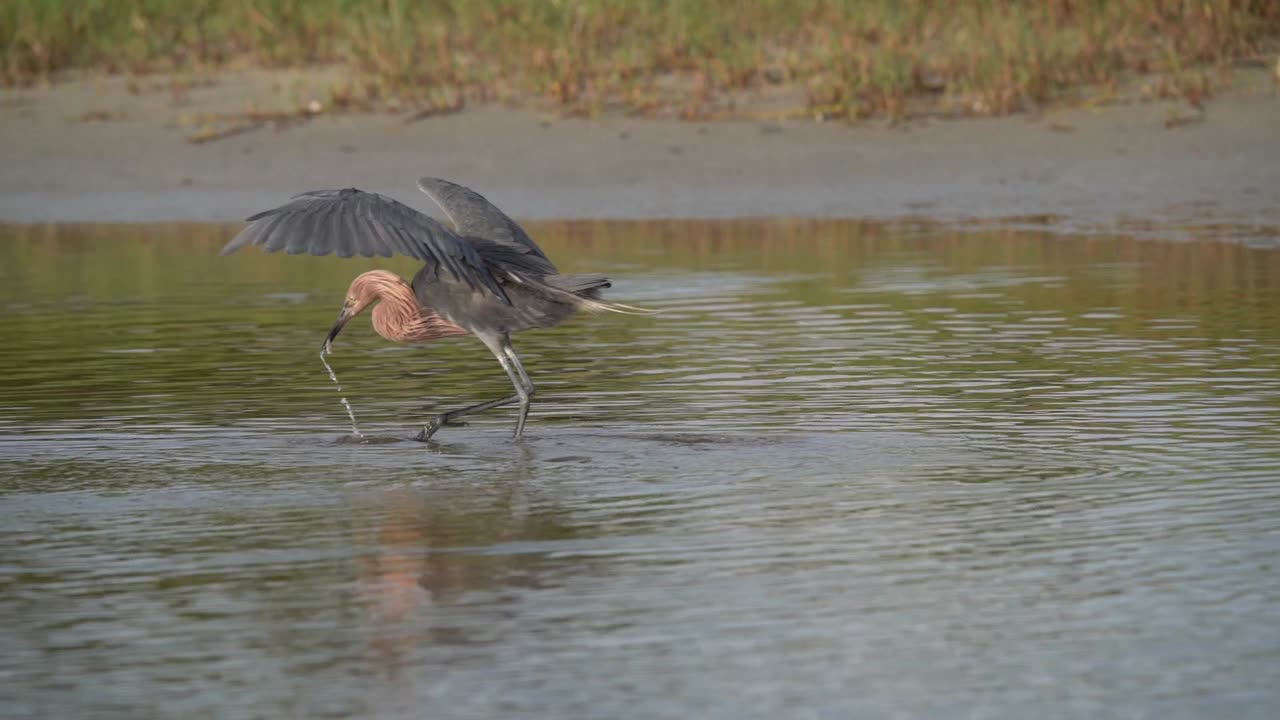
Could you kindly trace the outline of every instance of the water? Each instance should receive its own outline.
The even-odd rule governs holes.
[[[363,438],[359,430],[353,410],[345,395],[341,395],[342,391],[341,385],[334,371],[325,358],[326,353],[330,350],[327,343],[318,356],[321,362],[331,380],[335,385],[340,396],[339,399],[347,414],[350,420],[353,438]]]
[[[510,442],[514,411],[492,410],[421,445],[405,440],[437,411],[509,392],[503,372],[476,341],[463,338],[420,349],[389,346],[358,320],[341,335],[330,358],[366,436],[352,444],[334,387],[314,358],[353,275],[378,265],[412,273],[412,262],[216,254],[229,229],[195,226],[27,228],[0,231],[0,703],[5,717],[671,717],[1013,717],[1272,717],[1280,698],[1280,271],[1280,251],[1203,242],[1184,244],[848,223],[762,223],[540,224],[532,230],[566,271],[611,273],[611,299],[664,311],[654,317],[593,316],[515,341],[539,390],[524,443]]]

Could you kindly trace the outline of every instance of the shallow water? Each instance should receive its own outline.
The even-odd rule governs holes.
[[[367,441],[355,442],[339,394],[316,356],[351,276],[373,266],[412,272],[411,262],[215,254],[231,229],[199,226],[0,228],[0,713],[7,717],[1027,717],[1241,717],[1270,717],[1280,699],[1280,431],[1280,251],[1206,242],[1181,244],[853,223],[539,224],[533,232],[565,270],[610,272],[615,300],[662,309],[657,317],[591,316],[515,341],[539,390],[524,442],[511,442],[512,410],[494,410],[423,445],[405,440],[435,411],[507,392],[505,375],[477,342],[464,338],[421,349],[389,346],[358,320],[340,336],[330,359]]]

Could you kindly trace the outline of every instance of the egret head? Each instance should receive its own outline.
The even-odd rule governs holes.
[[[322,346],[322,350],[328,352],[332,342],[350,320],[374,303],[386,292],[395,290],[405,284],[401,278],[393,273],[383,270],[373,270],[359,275],[352,281],[337,319],[327,336]]]

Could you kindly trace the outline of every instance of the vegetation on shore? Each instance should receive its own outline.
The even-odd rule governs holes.
[[[1243,60],[1271,64],[1280,42],[1280,3],[1267,0],[791,0],[280,0],[8,0],[0,5],[0,84],[21,85],[52,78],[62,71],[87,68],[130,74],[242,65],[289,67],[336,63],[349,67],[355,79],[331,91],[333,108],[445,110],[473,102],[544,102],[568,112],[590,114],[609,110],[700,119],[726,115],[773,96],[775,113],[827,118],[905,117],[921,113],[990,115],[1017,112],[1076,97],[1086,88],[1103,95],[1129,77],[1150,75],[1149,94],[1183,97],[1196,104],[1227,78],[1226,71]]]

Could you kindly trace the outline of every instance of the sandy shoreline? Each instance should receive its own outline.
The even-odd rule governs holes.
[[[397,116],[325,115],[280,131],[266,127],[208,143],[191,144],[193,118],[244,106],[244,89],[263,79],[229,75],[210,87],[187,90],[179,103],[166,92],[131,93],[120,78],[77,81],[34,90],[0,90],[0,221],[234,221],[301,190],[352,185],[393,195],[425,209],[430,204],[413,189],[416,176],[430,173],[472,185],[520,218],[712,218],[769,216],[984,218],[1052,216],[1051,224],[1067,229],[1104,229],[1151,224],[1172,235],[1184,224],[1280,227],[1280,101],[1263,72],[1209,103],[1205,116],[1169,130],[1165,121],[1194,113],[1169,102],[1060,110],[1043,116],[916,123],[904,128],[761,122],[688,123],[609,117],[593,120],[564,119],[497,107],[483,107],[409,123]]]

